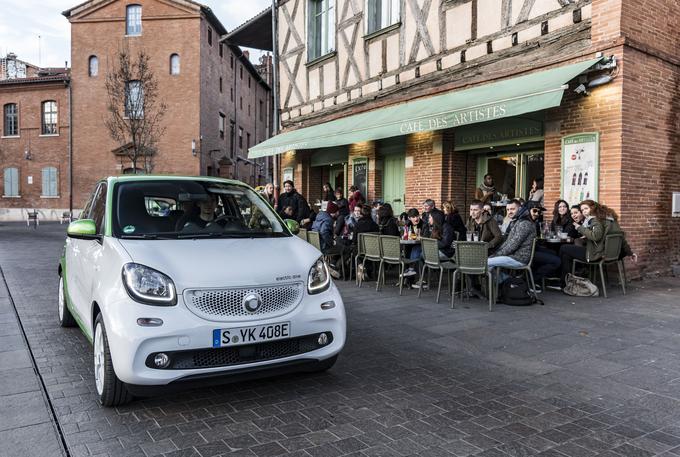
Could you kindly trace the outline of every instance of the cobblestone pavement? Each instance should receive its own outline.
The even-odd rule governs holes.
[[[419,300],[411,289],[400,298],[393,286],[379,293],[367,285],[359,290],[351,283],[340,284],[348,311],[349,337],[347,348],[332,371],[318,375],[299,375],[178,393],[170,396],[140,400],[115,410],[96,406],[89,345],[78,329],[60,329],[56,321],[57,261],[63,242],[65,226],[51,225],[28,231],[24,225],[0,224],[0,263],[71,456],[217,456],[264,456],[287,455],[304,457],[365,456],[575,456],[680,456],[680,309],[677,296],[680,284],[675,278],[635,284],[624,298],[612,285],[610,299],[572,299],[556,293],[543,294],[547,305],[523,308],[500,306],[490,314],[482,301],[472,300],[452,311],[445,302],[436,305],[431,291]],[[15,427],[12,433],[31,441],[31,433]],[[0,351],[0,368],[9,361]],[[47,449],[44,455],[57,455]]]

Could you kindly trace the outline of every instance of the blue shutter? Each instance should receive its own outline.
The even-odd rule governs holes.
[[[19,190],[18,175],[18,168],[6,168],[4,171],[4,196],[19,196],[18,188]]]
[[[47,167],[42,169],[42,196],[52,196],[50,197],[58,196],[57,185],[57,169],[54,167]]]

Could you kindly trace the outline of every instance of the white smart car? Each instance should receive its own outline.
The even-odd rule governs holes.
[[[319,251],[295,235],[298,225],[293,221],[283,221],[260,195],[243,183],[218,178],[154,176],[112,177],[98,183],[79,220],[71,223],[59,268],[59,320],[63,327],[78,325],[92,343],[96,390],[103,405],[118,405],[163,386],[212,383],[227,376],[238,379],[295,371],[321,371],[332,367],[346,340],[346,321],[344,305]]]

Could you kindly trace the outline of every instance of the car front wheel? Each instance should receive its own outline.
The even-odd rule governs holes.
[[[77,324],[69,309],[66,302],[64,280],[63,276],[60,276],[59,281],[58,304],[58,313],[59,323],[61,327],[73,327]]]
[[[98,397],[99,403],[104,406],[116,406],[124,404],[132,400],[132,396],[126,388],[124,383],[119,380],[116,375],[112,364],[110,350],[103,319],[100,313],[95,321],[93,340],[94,372],[96,389]]]

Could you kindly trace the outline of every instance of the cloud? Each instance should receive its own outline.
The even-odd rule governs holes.
[[[63,66],[65,61],[70,60],[70,26],[68,20],[60,13],[78,4],[82,0],[11,0],[12,7],[3,6],[0,18],[0,55],[4,56],[8,52],[14,52],[23,60],[44,66]],[[271,5],[271,0],[203,0],[202,3],[209,6],[227,29],[231,30],[243,23]]]

